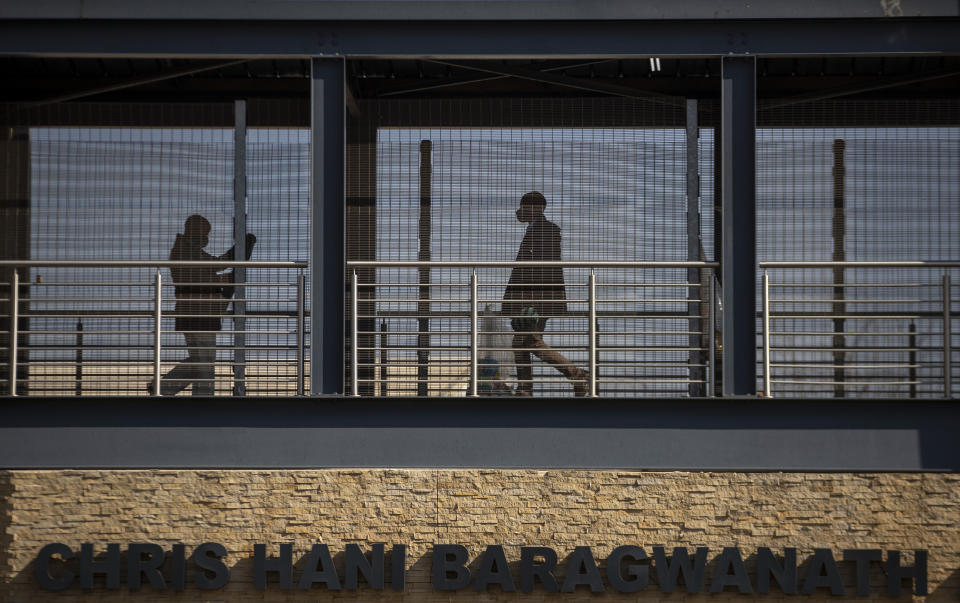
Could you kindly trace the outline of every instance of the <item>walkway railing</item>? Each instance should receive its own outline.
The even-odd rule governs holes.
[[[511,395],[532,392],[538,395],[635,396],[700,396],[713,394],[715,368],[714,262],[480,262],[352,261],[347,263],[351,281],[349,390],[354,395]],[[511,282],[514,293],[504,306],[504,294],[513,268],[533,270],[563,269],[565,303],[558,303],[556,281]],[[526,287],[530,294],[516,293]]]
[[[761,262],[760,360],[763,392],[768,396],[853,397],[951,397],[957,389],[953,358],[957,351],[953,303],[957,302],[956,277],[960,262],[895,261],[891,262]]]
[[[715,396],[722,351],[714,262],[426,262],[349,261],[347,392],[355,395],[424,396],[572,395],[638,397]],[[275,262],[1,261],[0,294],[0,393],[19,395],[142,395],[164,393],[170,371],[187,359],[213,353],[213,374],[187,371],[193,391],[231,395],[298,395],[308,390],[307,317],[303,263]],[[960,282],[960,262],[761,262],[761,307],[758,313],[758,390],[768,396],[950,398],[958,391],[956,307]],[[174,283],[163,275],[174,265],[251,269],[219,313],[189,315],[214,320],[222,329],[203,331],[178,330]],[[562,268],[565,299],[558,308],[556,293],[544,294],[544,283],[513,283],[514,290],[530,288],[510,314],[504,312],[504,294],[513,268]],[[186,340],[186,333],[209,335],[207,339]]]
[[[280,262],[1,261],[0,268],[9,279],[0,284],[0,392],[15,395],[154,395],[192,387],[193,393],[245,395],[302,395],[307,386],[306,321],[304,263]],[[231,295],[222,293],[225,283],[175,283],[162,275],[170,267],[215,267],[218,272],[239,267],[247,268],[247,281],[227,286]],[[177,313],[174,286],[209,287],[222,297],[214,302],[191,300],[192,306]],[[187,331],[177,328],[177,318],[200,319]],[[170,376],[183,379],[160,379],[178,364],[182,370]]]

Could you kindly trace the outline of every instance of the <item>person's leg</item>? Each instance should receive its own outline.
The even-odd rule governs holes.
[[[216,332],[212,333],[200,333],[192,334],[193,344],[187,343],[192,346],[191,355],[194,359],[193,369],[194,377],[192,395],[198,396],[214,396],[214,386],[216,351]]]
[[[516,394],[522,396],[532,396],[532,368],[531,363],[532,359],[530,351],[517,349],[520,348],[527,348],[530,339],[527,335],[515,333],[512,342],[512,346],[515,350],[514,355],[517,374],[517,387]]]
[[[184,333],[187,345],[188,357],[176,365],[174,368],[161,378],[161,395],[166,396],[171,396],[175,395],[187,387],[193,381],[195,374],[195,360],[193,349],[197,344],[195,342],[195,334],[188,332]]]
[[[573,386],[575,395],[581,397],[587,395],[588,383],[588,373],[577,367],[562,354],[547,345],[543,339],[543,334],[546,324],[546,319],[540,319],[537,324],[538,330],[529,339],[529,347],[533,348],[533,353],[544,362],[551,365],[568,379]]]

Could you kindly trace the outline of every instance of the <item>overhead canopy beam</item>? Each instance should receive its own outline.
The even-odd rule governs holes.
[[[402,86],[377,93],[377,97],[385,97],[422,92],[443,88],[462,86],[498,80],[507,79],[512,76],[504,75],[492,75],[488,77],[460,78],[453,78],[430,84],[421,84],[414,86]],[[534,70],[539,73],[544,73],[584,67],[608,62],[612,59],[582,62]]]
[[[222,61],[212,64],[166,71],[150,76],[131,79],[106,86],[100,87],[54,96],[31,103],[36,106],[52,104],[74,100],[158,82],[177,78],[247,62],[247,58],[242,60]]]
[[[591,19],[711,20],[748,19],[831,19],[876,18],[896,16],[917,17],[960,17],[960,9],[955,2],[942,0],[911,0],[902,7],[899,2],[878,2],[874,0],[844,0],[840,2],[797,2],[793,0],[766,0],[762,2],[718,2],[714,0],[686,0],[682,2],[638,2],[634,0],[608,0],[586,3],[582,0],[539,0],[535,2],[465,2],[461,0],[368,0],[361,2],[345,0],[266,2],[237,2],[233,0],[208,0],[189,2],[171,2],[164,0],[143,0],[133,3],[128,0],[104,0],[81,2],[77,0],[45,0],[30,2],[12,2],[3,9],[7,18],[64,18],[81,14],[88,19],[122,19],[131,17],[154,20],[227,18],[241,20],[264,20],[277,19],[290,21],[352,19],[413,21],[452,20],[541,20],[546,15],[555,20],[584,20],[587,8]]]
[[[615,58],[654,56],[665,57],[727,56],[731,54],[811,56],[855,54],[960,54],[960,36],[956,35],[960,18],[935,19],[759,20],[730,20],[488,21],[309,21],[172,20],[168,21],[74,19],[70,20],[7,20],[0,22],[0,54],[50,56],[176,56],[253,58],[336,55],[355,57],[466,58],[500,57]]]
[[[639,90],[625,86],[621,86],[593,80],[587,80],[556,74],[501,65],[471,64],[437,60],[432,60],[432,62],[464,69],[468,69],[522,79],[615,96],[653,101],[679,107],[683,105],[685,101],[655,92]]]
[[[879,78],[868,83],[859,83],[854,85],[841,87],[800,95],[765,103],[761,103],[757,110],[773,109],[816,101],[825,100],[903,86],[960,75],[960,70],[948,69],[891,77]]]

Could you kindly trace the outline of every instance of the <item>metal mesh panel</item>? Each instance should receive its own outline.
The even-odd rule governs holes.
[[[758,260],[763,261],[825,261],[958,260],[960,248],[960,127],[937,124],[956,112],[956,103],[936,102],[825,102],[761,112],[761,121],[778,125],[757,130]],[[942,396],[944,392],[944,274],[956,282],[960,274],[955,268],[879,267],[770,269],[773,394],[821,397],[894,396]],[[926,127],[914,127],[918,120],[932,123]],[[850,126],[838,127],[836,121],[846,121]]]
[[[203,127],[32,127],[28,135],[30,188],[25,217],[17,227],[28,242],[29,254],[7,255],[5,259],[132,262],[130,267],[103,266],[87,268],[39,266],[19,273],[30,284],[22,289],[24,326],[21,364],[29,364],[29,375],[20,386],[20,393],[39,395],[112,395],[145,394],[153,374],[155,268],[134,264],[167,260],[188,216],[202,214],[211,226],[205,252],[218,257],[234,245],[234,130]],[[211,379],[216,394],[230,394],[242,383],[248,395],[296,393],[297,269],[246,269],[247,286],[236,289],[233,297],[218,304],[213,344],[216,356],[214,373],[190,379],[196,394],[200,383]],[[259,237],[251,260],[305,261],[308,247],[308,151],[305,130],[249,130],[246,167],[248,171],[247,230]],[[162,373],[185,359],[189,351],[176,316],[172,271],[163,267]],[[72,116],[61,110],[54,121],[112,122],[116,107],[85,104]],[[150,107],[149,117],[160,120],[179,114],[177,108]],[[229,301],[245,300],[246,323],[234,320],[237,310]],[[210,117],[210,106],[191,115]]]
[[[515,214],[523,194],[538,190],[546,199],[545,218],[560,229],[560,256],[553,260],[588,262],[616,261],[687,260],[686,135],[680,107],[636,101],[484,101],[471,102],[379,103],[369,110],[380,118],[376,146],[376,205],[359,209],[348,224],[348,241],[376,234],[375,259],[464,263],[515,260],[527,227]],[[367,355],[361,362],[372,367],[364,380],[378,385],[369,392],[392,394],[463,395],[466,385],[470,326],[466,311],[470,266],[381,268],[359,280],[377,284],[375,291],[361,284],[360,299],[378,299],[361,310]],[[691,386],[687,270],[679,268],[624,268],[597,268],[600,395],[688,395]],[[580,371],[587,366],[589,266],[563,268],[568,311],[550,317],[543,341]],[[511,316],[500,313],[511,267],[480,269],[478,299],[485,318],[480,330],[498,364],[513,364]],[[537,394],[571,393],[570,376],[535,360],[533,379]],[[348,157],[366,155],[359,149],[348,149]]]

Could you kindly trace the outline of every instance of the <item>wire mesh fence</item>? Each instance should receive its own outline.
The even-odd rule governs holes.
[[[130,114],[131,108],[92,104],[58,110],[56,117],[66,123],[80,122],[94,125],[58,126],[43,122],[15,129],[20,135],[1,143],[6,166],[17,166],[4,172],[4,197],[18,202],[4,204],[4,260],[90,261],[88,266],[34,265],[20,268],[23,290],[21,367],[35,366],[19,390],[24,394],[146,394],[144,371],[151,365],[150,318],[143,318],[145,286],[153,287],[154,262],[172,260],[191,216],[202,216],[210,228],[205,241],[183,259],[224,259],[236,241],[240,215],[245,231],[258,235],[247,256],[276,266],[236,271],[244,286],[235,288],[228,302],[211,308],[204,345],[187,346],[172,317],[163,321],[163,362],[189,358],[188,349],[215,348],[216,386],[212,391],[198,378],[194,393],[285,395],[297,392],[296,364],[298,338],[290,320],[297,315],[297,281],[304,271],[289,267],[309,254],[309,194],[307,129],[297,128],[249,128],[243,144],[246,193],[238,203],[236,132],[231,128],[202,126],[188,127],[117,126],[116,113]],[[195,105],[181,116],[176,106],[150,106],[143,113],[151,119],[218,115],[213,121],[232,120],[232,111]],[[169,266],[161,266],[165,304],[174,304],[174,276]],[[310,281],[305,280],[303,307],[309,307]],[[0,281],[11,282],[11,269],[4,268]],[[80,358],[82,383],[75,385]],[[118,261],[134,263],[123,268],[109,263]],[[9,351],[8,334],[0,347]],[[9,317],[6,305],[0,312]]]
[[[358,101],[359,118],[349,125],[346,146],[346,259],[351,262],[510,262],[520,258],[531,222],[517,219],[521,198],[535,190],[544,196],[543,221],[557,227],[558,251],[527,259],[575,263],[560,270],[567,295],[567,314],[551,317],[543,340],[585,371],[589,336],[585,302],[590,262],[719,261],[721,211],[716,105],[702,101],[694,146],[689,136],[683,99],[464,99],[464,100]],[[238,148],[229,104],[114,107],[108,103],[63,104],[42,114],[0,111],[13,126],[3,142],[3,259],[166,261],[189,215],[202,214],[211,225],[206,251],[218,257],[235,243],[241,209],[247,231],[257,235],[252,261],[303,261],[310,255],[310,131],[303,127],[249,127],[243,147],[246,197],[239,203],[236,190]],[[819,101],[790,106],[760,105],[757,130],[757,254],[760,261],[953,261],[960,257],[960,127],[957,101]],[[936,294],[945,274],[960,284],[958,271],[847,267],[772,268],[774,312],[868,312],[847,320],[817,315],[775,318],[774,394],[812,396],[937,396],[934,351],[943,328]],[[344,341],[344,383],[349,384],[353,349],[359,367],[360,394],[447,394],[463,388],[459,365],[469,340],[464,267],[358,267],[357,341]],[[611,316],[660,309],[715,318],[723,308],[709,308],[723,286],[711,273],[635,268],[598,270],[601,396],[702,395],[707,368],[689,350],[648,348],[704,347],[690,338],[709,335],[687,318]],[[140,312],[142,285],[153,277],[148,268],[32,268],[20,272],[33,304],[49,303],[49,309]],[[250,269],[241,317],[225,310],[217,340],[222,393],[231,392],[227,348],[256,345],[257,332],[282,328],[266,313],[291,313],[289,287],[298,272],[288,268]],[[140,317],[114,316],[109,327],[103,318],[83,324],[82,346],[77,346],[77,323],[68,317],[34,316],[24,311],[24,330],[34,331],[24,349],[65,345],[82,348],[85,363],[112,358],[140,345]],[[511,268],[485,268],[480,274],[479,335],[487,348],[510,348],[503,363],[513,366],[511,313],[503,311]],[[568,379],[533,354],[531,379],[535,393],[553,395],[575,392]],[[288,336],[283,350],[263,349],[261,357],[278,366],[298,347]],[[757,307],[757,386],[763,387],[762,309]],[[846,346],[843,369],[799,366],[835,363],[838,336]],[[290,391],[289,376],[277,367],[275,394]],[[0,334],[1,365],[9,365],[8,334]],[[102,330],[111,334],[112,357],[98,348]],[[402,364],[424,365],[424,347],[430,348],[425,378]],[[56,350],[30,349],[27,359],[41,361]],[[351,320],[350,281],[344,282],[346,320]],[[722,333],[710,333],[722,362]],[[169,354],[183,335],[165,335]],[[807,383],[842,378],[848,385]],[[698,166],[691,194],[689,165]],[[139,377],[123,391],[143,389]],[[894,310],[918,315],[909,323]],[[311,283],[305,280],[306,308],[311,295]],[[167,268],[161,269],[165,283],[174,279]],[[383,372],[385,357],[398,367]]]

